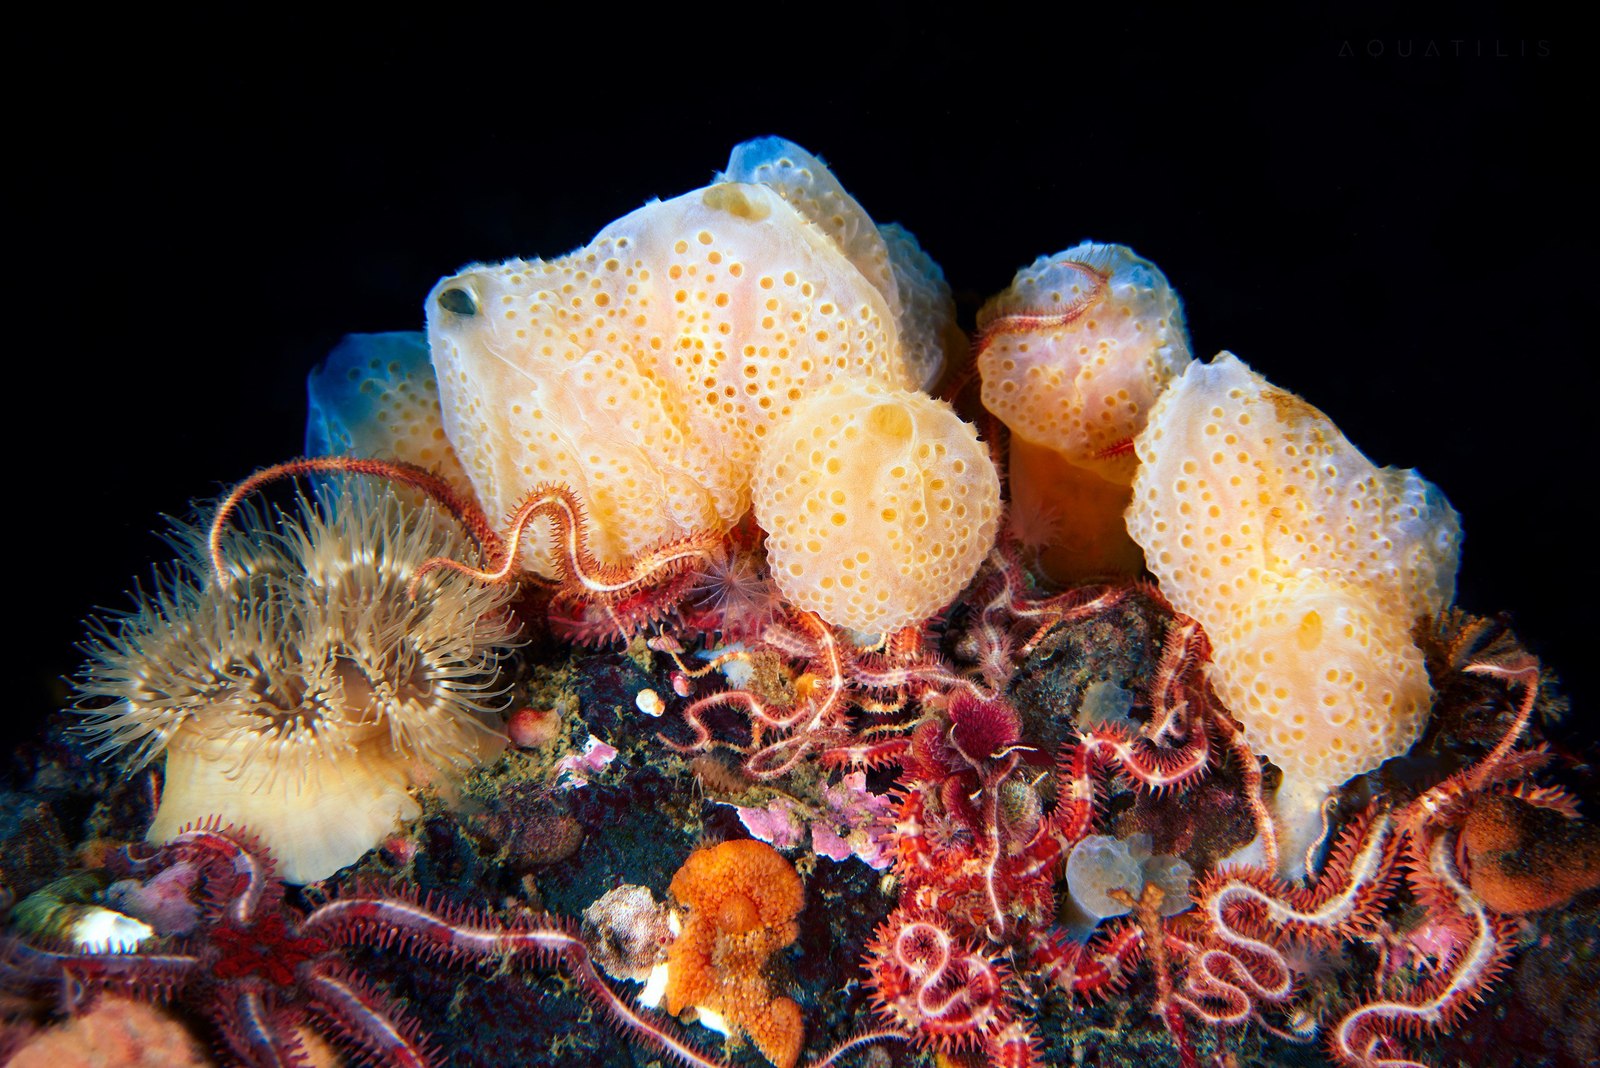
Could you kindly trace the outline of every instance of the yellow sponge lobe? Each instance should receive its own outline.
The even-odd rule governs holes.
[[[487,511],[507,515],[535,483],[557,480],[570,486],[590,511],[592,547],[600,559],[617,561],[662,538],[731,527],[749,507],[749,476],[759,445],[808,393],[842,376],[900,386],[909,384],[890,307],[830,238],[765,185],[723,183],[664,202],[653,203],[609,225],[589,245],[559,259],[474,267],[439,281],[428,302],[430,348],[438,378],[445,429]],[[527,566],[548,576],[553,570],[547,536],[530,545]]]
[[[1125,246],[1086,242],[1053,256],[1043,257],[1017,274],[1011,287],[985,305],[978,318],[982,337],[978,359],[984,405],[1007,424],[1015,436],[1057,452],[1069,462],[1125,486],[1131,480],[1134,460],[1119,448],[1138,433],[1158,395],[1191,359],[1179,299],[1160,270]]]
[[[752,487],[756,517],[767,534],[767,556],[777,584],[789,602],[839,626],[870,634],[884,633],[923,620],[951,601],[969,581],[994,544],[1000,509],[998,475],[977,434],[944,403],[922,394],[859,381],[835,382],[796,406],[788,421],[771,433],[760,452]]]
[[[1438,490],[1413,471],[1374,467],[1319,410],[1264,380],[1228,352],[1206,365],[1193,363],[1156,405],[1135,445],[1139,462],[1127,527],[1174,607],[1200,621],[1215,647],[1211,676],[1219,696],[1241,723],[1252,748],[1270,758],[1285,771],[1277,804],[1291,864],[1315,836],[1319,803],[1340,783],[1408,750],[1420,734],[1433,699],[1423,660],[1409,633],[1417,616],[1436,614],[1452,600],[1461,537],[1458,517]]]
[[[830,237],[867,280],[881,292],[896,321],[903,356],[914,386],[928,390],[957,355],[965,355],[966,343],[958,328],[952,295],[940,269],[905,228],[892,224],[877,226],[821,160],[794,143],[778,137],[762,137],[736,146],[720,181],[759,184],[770,188]]]

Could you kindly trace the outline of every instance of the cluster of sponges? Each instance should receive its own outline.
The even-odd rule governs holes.
[[[984,405],[1009,426],[1013,523],[1023,536],[1040,548],[1040,565],[1057,580],[1073,580],[1110,572],[1136,572],[1140,560],[1121,527],[1135,465],[1130,445],[1158,396],[1191,359],[1180,302],[1160,270],[1124,246],[1086,243],[1037,261],[1017,274],[1010,288],[988,302],[979,314],[978,364]]]
[[[487,716],[496,702],[495,666],[513,642],[505,589],[446,573],[412,599],[407,586],[420,563],[438,555],[474,561],[477,549],[453,523],[427,507],[404,507],[392,496],[336,484],[325,488],[322,507],[301,499],[294,514],[242,507],[240,526],[222,534],[223,577],[212,577],[204,532],[184,527],[172,536],[182,555],[127,614],[90,624],[89,661],[77,681],[88,731],[104,737],[100,752],[123,750],[135,768],[165,753],[164,789],[148,838],[165,842],[187,824],[211,818],[250,828],[278,858],[283,879],[298,883],[323,878],[353,861],[420,809],[409,790],[425,782],[448,788],[462,772],[504,744]]]
[[[1269,756],[1285,772],[1277,803],[1285,861],[1295,869],[1320,826],[1320,806],[1333,787],[1411,748],[1431,707],[1432,689],[1410,629],[1418,616],[1435,614],[1451,601],[1461,537],[1457,516],[1437,490],[1414,472],[1374,467],[1319,410],[1266,382],[1228,352],[1207,365],[1193,364],[1157,403],[1135,445],[1140,463],[1126,524],[1174,607],[1201,622],[1214,648],[1211,680],[1255,751]]]
[[[781,139],[766,139],[737,148],[725,182],[640,209],[607,226],[590,244],[562,258],[473,267],[440,281],[428,299],[429,341],[439,386],[444,427],[487,512],[506,515],[532,486],[548,481],[567,484],[589,509],[591,548],[601,561],[620,561],[651,543],[700,530],[727,530],[749,509],[751,472],[763,441],[788,419],[802,398],[837,380],[904,388],[918,386],[938,372],[933,338],[942,337],[954,311],[934,267],[901,238],[886,240],[821,163]],[[540,534],[524,556],[527,567],[551,575],[549,539]],[[909,359],[901,334],[921,338]]]
[[[428,301],[429,334],[354,335],[311,377],[308,451],[394,458],[437,471],[494,515],[509,514],[536,485],[565,484],[585,506],[589,548],[601,563],[620,563],[651,544],[697,532],[730,530],[752,506],[752,484],[768,440],[814,430],[816,413],[801,414],[804,399],[833,383],[887,391],[866,401],[875,411],[898,403],[935,455],[889,466],[916,471],[902,507],[853,508],[850,528],[830,531],[839,560],[791,558],[779,581],[832,623],[869,633],[923,618],[949,600],[973,574],[991,542],[998,480],[986,458],[973,463],[975,434],[923,394],[964,343],[941,272],[903,229],[877,226],[820,161],[782,138],[765,138],[740,144],[715,185],[631,212],[567,257],[471,267],[438,283]],[[973,523],[928,523],[940,507],[967,508],[928,484],[971,483]],[[523,565],[548,577],[555,573],[551,538],[535,528],[524,551]],[[783,512],[790,502],[769,491],[767,506],[755,501],[763,521],[791,527],[812,517]],[[934,578],[928,587],[903,582],[905,574],[927,564]],[[859,550],[875,557],[871,568],[856,568]],[[945,450],[957,454],[951,471],[940,466]],[[816,538],[796,542],[803,556]],[[826,594],[824,581],[848,593]]]
[[[803,904],[803,888],[793,866],[767,843],[737,839],[693,852],[674,876],[670,885],[671,896],[688,910],[688,920],[668,951],[665,998],[668,1011],[677,1014],[689,1008],[720,1016],[731,1033],[746,1035],[777,1068],[792,1068],[803,1044],[803,1023],[798,1005],[790,998],[773,994],[767,973],[771,956],[798,937],[796,918]]]
[[[858,382],[837,382],[797,405],[791,417],[773,431],[761,453],[752,479],[756,517],[768,534],[765,548],[774,577],[787,602],[862,633],[885,633],[929,617],[957,596],[993,545],[1000,509],[997,474],[974,430],[942,402],[922,394]]]

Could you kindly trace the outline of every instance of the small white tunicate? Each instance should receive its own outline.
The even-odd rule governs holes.
[[[1126,843],[1110,836],[1090,835],[1077,843],[1069,856],[1066,872],[1069,891],[1075,903],[1091,917],[1100,918],[1125,914],[1130,909],[1111,896],[1111,890],[1122,889],[1135,896],[1142,887],[1140,864],[1129,854]]]
[[[1193,868],[1185,861],[1175,856],[1151,854],[1151,840],[1148,834],[1136,834],[1125,840],[1103,835],[1088,835],[1074,846],[1066,866],[1068,889],[1074,903],[1091,918],[1100,919],[1129,913],[1130,907],[1112,897],[1112,891],[1123,890],[1131,897],[1138,898],[1147,882],[1158,886],[1165,894],[1160,914],[1168,916],[1184,911],[1192,904],[1189,890]]]
[[[143,922],[120,913],[97,906],[86,908],[67,936],[72,945],[89,952],[102,953],[132,953],[142,942],[154,936],[153,928]]]
[[[665,712],[665,706],[660,696],[652,689],[648,688],[640,691],[636,698],[636,705],[640,711],[649,716],[656,718],[660,717]]]
[[[1133,703],[1133,694],[1111,680],[1101,680],[1090,684],[1084,690],[1079,708],[1079,723],[1085,727],[1111,725],[1138,728],[1128,715]]]

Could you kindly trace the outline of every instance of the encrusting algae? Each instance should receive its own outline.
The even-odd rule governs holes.
[[[1537,964],[1551,989],[1582,988],[1596,950],[1600,845],[1577,797],[1593,759],[1549,746],[1554,683],[1503,624],[1452,609],[1461,524],[1440,491],[1414,472],[1374,467],[1323,414],[1226,354],[1195,362],[1176,292],[1158,268],[1124,246],[1086,242],[1035,262],[981,310],[969,356],[941,271],[903,228],[876,224],[819,159],[785,140],[741,144],[712,185],[632,211],[567,256],[470,266],[443,278],[425,299],[426,332],[349,336],[310,379],[307,448],[324,456],[270,466],[237,486],[129,612],[93,622],[72,723],[124,762],[115,773],[57,745],[21,835],[0,819],[0,909],[18,900],[0,947],[0,1060],[113,996],[174,1005],[228,1064],[303,1063],[315,1048],[376,1068],[627,1062],[598,1016],[666,1064],[837,1065],[869,1044],[893,1065],[1067,1065],[1086,1055],[1154,1063],[1305,1062],[1310,1041],[1345,1068],[1412,1064],[1426,1032],[1444,1063],[1506,1033],[1554,1035],[1538,1055],[1556,1063],[1583,1043],[1524,988]],[[988,438],[950,404],[978,376]],[[316,478],[284,508],[251,501],[284,478]],[[1518,953],[1539,936],[1567,955]]]

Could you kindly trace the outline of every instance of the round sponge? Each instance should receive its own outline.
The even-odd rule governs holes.
[[[1216,648],[1212,680],[1222,700],[1244,726],[1246,737],[1255,751],[1267,754],[1292,778],[1328,788],[1408,750],[1420,735],[1433,698],[1421,652],[1410,638],[1410,615],[1383,612],[1370,594],[1354,584],[1309,574],[1282,581],[1280,589],[1242,605],[1213,639]]]
[[[978,358],[984,405],[1007,424],[1017,437],[1052,450],[1073,464],[1093,471],[1102,478],[1125,485],[1132,480],[1135,459],[1119,447],[1139,433],[1156,398],[1191,360],[1180,300],[1160,270],[1125,246],[1086,242],[1053,256],[1043,257],[1017,275],[1010,288],[987,303],[978,315],[982,335]]]
[[[952,600],[970,580],[994,544],[1000,508],[997,472],[974,430],[942,402],[921,394],[860,381],[837,381],[795,406],[791,418],[772,432],[759,455],[751,488],[757,520],[767,533],[767,556],[778,586],[789,602],[834,624],[865,633],[883,633],[926,619]]]
[[[979,313],[980,337],[975,351],[985,407],[1011,428],[1009,526],[1022,545],[1037,552],[1036,564],[1051,579],[1068,585],[1139,572],[1143,562],[1122,521],[1136,462],[1126,445],[1139,433],[1156,398],[1191,359],[1179,298],[1159,269],[1124,246],[1086,242],[1020,270],[1009,288],[989,301]]]

